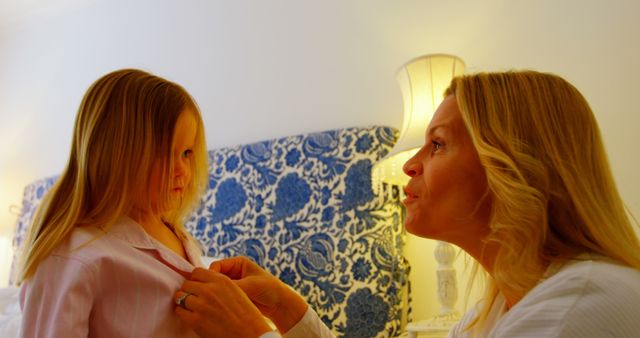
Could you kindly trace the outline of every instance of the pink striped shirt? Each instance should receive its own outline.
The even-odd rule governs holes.
[[[174,313],[173,295],[196,266],[202,266],[199,249],[185,237],[182,241],[189,261],[184,259],[147,234],[139,224],[127,217],[122,217],[106,234],[94,227],[78,228],[48,257],[40,264],[34,276],[22,284],[20,295],[20,303],[23,313],[21,337],[198,337],[193,331],[184,325]]]

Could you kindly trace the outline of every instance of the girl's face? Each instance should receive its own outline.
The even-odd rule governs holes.
[[[191,181],[191,168],[193,164],[193,148],[195,144],[197,129],[197,123],[192,110],[186,109],[180,115],[177,120],[174,130],[172,150],[173,162],[173,174],[169,179],[169,196],[160,196],[161,192],[161,188],[165,183],[161,181],[162,177],[162,167],[158,160],[153,166],[150,177],[149,198],[152,206],[159,213],[174,210],[179,207],[184,193]],[[162,207],[164,199],[170,202],[168,206]]]
[[[490,200],[485,172],[462,118],[454,96],[450,95],[440,105],[426,131],[425,144],[416,155],[405,163],[403,170],[411,178],[405,189],[407,197],[403,202],[406,208],[405,226],[409,232],[419,236],[446,241],[464,247],[471,241],[479,241],[487,235],[490,210]]]

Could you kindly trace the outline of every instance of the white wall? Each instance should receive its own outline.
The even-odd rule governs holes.
[[[23,186],[34,179],[61,172],[67,158],[74,115],[81,96],[92,81],[104,73],[122,67],[139,67],[183,84],[193,94],[203,110],[210,148],[332,128],[378,124],[400,127],[402,110],[400,92],[395,82],[395,72],[405,61],[426,53],[452,53],[465,60],[468,71],[528,68],[559,73],[577,86],[589,100],[599,120],[619,187],[631,210],[640,216],[640,160],[636,154],[640,139],[637,102],[640,74],[640,2],[634,0],[450,1],[325,0],[321,1],[274,0],[270,1],[140,0],[58,0],[9,22],[0,27],[0,236],[10,236],[16,217],[8,212],[9,205],[19,205]],[[412,237],[409,249],[413,265],[414,318],[424,318],[436,312],[431,241]],[[0,265],[0,283],[4,283],[6,267]]]

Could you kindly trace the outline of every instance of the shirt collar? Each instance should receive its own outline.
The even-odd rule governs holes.
[[[121,216],[110,228],[106,230],[107,234],[108,234],[121,240],[128,243],[134,247],[141,249],[150,249],[157,250],[154,240],[147,234],[141,225],[129,217],[127,216]]]
[[[185,272],[190,273],[195,266],[202,266],[198,250],[194,244],[190,242],[189,238],[183,234],[179,234],[178,237],[181,241],[186,254],[190,261],[186,260],[149,235],[139,223],[127,216],[122,216],[106,231],[108,235],[125,242],[138,249],[145,250],[154,250],[164,262],[169,264]]]

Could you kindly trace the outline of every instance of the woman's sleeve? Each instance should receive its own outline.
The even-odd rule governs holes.
[[[312,308],[309,306],[307,311],[298,323],[292,327],[289,331],[282,336],[276,331],[267,332],[258,338],[282,338],[280,337],[289,338],[335,338],[335,336],[332,332],[321,320]]]
[[[331,330],[325,325],[313,309],[309,305],[307,311],[299,322],[291,328],[288,332],[284,334],[283,338],[335,338],[335,336]]]
[[[85,263],[73,258],[52,255],[43,261],[39,266],[34,276],[23,283],[20,293],[20,303],[23,314],[22,322],[21,337],[88,337],[89,319],[93,302],[96,284],[96,280],[90,269]]]

